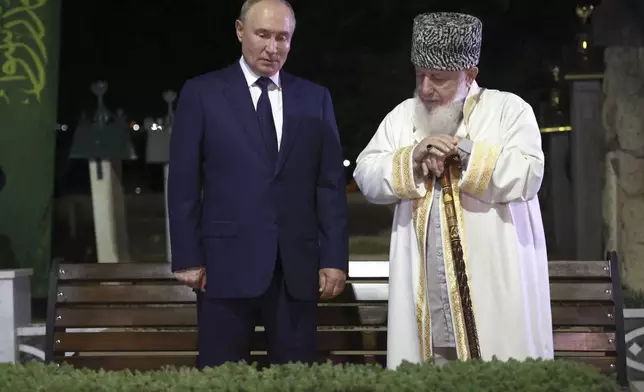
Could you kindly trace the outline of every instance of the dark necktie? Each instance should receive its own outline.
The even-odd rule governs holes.
[[[266,77],[260,77],[256,82],[262,91],[257,104],[257,112],[259,123],[265,143],[267,147],[272,164],[275,164],[277,159],[278,149],[277,137],[271,105],[268,94],[268,88],[272,81]]]

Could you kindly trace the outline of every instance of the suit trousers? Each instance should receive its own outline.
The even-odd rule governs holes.
[[[258,333],[254,332],[257,325],[263,325],[265,329],[265,343],[268,353],[268,361],[271,365],[292,362],[314,363],[316,356],[317,302],[298,300],[289,295],[284,278],[281,262],[278,256],[271,283],[264,294],[256,298],[222,299],[207,298],[201,293],[197,293],[198,339],[198,365],[200,369],[217,366],[230,362],[238,362],[244,360],[248,363],[252,362],[250,355],[251,350],[257,350]]]

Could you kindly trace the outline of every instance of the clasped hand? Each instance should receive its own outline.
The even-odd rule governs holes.
[[[446,158],[458,154],[458,143],[460,139],[458,137],[446,135],[434,135],[425,138],[417,144],[413,152],[414,167],[415,171],[418,176],[426,177],[431,174],[439,178],[443,174]]]

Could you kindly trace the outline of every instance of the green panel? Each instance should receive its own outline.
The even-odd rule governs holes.
[[[32,292],[36,297],[45,297],[47,292],[47,275],[51,254],[50,244],[53,197],[55,130],[57,113],[60,18],[61,0],[0,0],[0,164],[6,173],[6,187],[0,194],[0,268],[33,268]]]

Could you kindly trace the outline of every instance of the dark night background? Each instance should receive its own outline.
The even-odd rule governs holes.
[[[292,0],[297,20],[297,26],[285,70],[327,86],[332,94],[346,157],[352,161],[368,141],[383,117],[397,104],[412,94],[414,81],[409,55],[413,17],[420,12],[457,11],[474,14],[483,20],[483,44],[478,82],[482,86],[517,93],[529,102],[538,114],[540,102],[547,101],[552,81],[551,67],[561,64],[566,48],[572,46],[580,23],[574,8],[580,2],[569,0],[547,0],[539,2],[520,0],[325,0]],[[90,1],[63,1],[63,19],[59,111],[59,122],[73,129],[82,112],[91,115],[97,106],[88,86],[95,80],[107,80],[110,86],[105,100],[111,109],[123,108],[130,119],[141,123],[144,117],[165,115],[166,106],[161,94],[169,88],[178,92],[186,79],[226,66],[239,59],[240,49],[234,33],[234,24],[243,0],[108,0]],[[86,162],[66,159],[72,132],[65,132],[58,140],[57,194],[89,189]],[[131,162],[126,170],[125,178],[135,178],[132,183],[126,179],[126,193],[136,186],[157,191],[162,184],[160,168],[146,167],[144,162]],[[135,137],[136,148],[142,153],[144,138]]]

